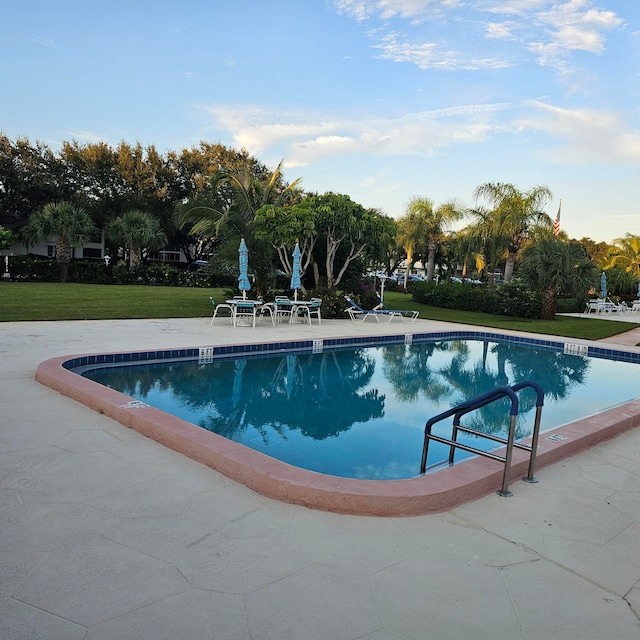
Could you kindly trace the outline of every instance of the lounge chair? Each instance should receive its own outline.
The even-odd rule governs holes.
[[[632,309],[623,301],[616,302],[607,297],[607,302],[610,306],[611,312],[623,313],[627,313]]]
[[[366,310],[361,307],[349,296],[345,295],[344,297],[351,306],[347,311],[351,320],[355,322],[363,322],[369,317],[375,318],[378,323],[388,324],[396,317],[400,318],[404,322],[409,323],[414,322],[420,312],[411,310],[394,310],[380,307],[380,305],[373,309]]]
[[[377,306],[376,309],[385,311],[392,314],[396,317],[400,317],[403,321],[403,322],[410,323],[414,322],[419,315],[419,311],[406,309],[396,310],[392,310],[387,308],[385,304],[381,301]]]

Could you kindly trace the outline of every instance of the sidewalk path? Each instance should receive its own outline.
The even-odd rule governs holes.
[[[622,345],[631,346],[636,346],[640,345],[640,328],[635,328],[631,330],[608,338],[600,340],[606,342]]]

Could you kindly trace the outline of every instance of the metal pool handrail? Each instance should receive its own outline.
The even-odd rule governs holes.
[[[512,495],[508,488],[513,447],[519,448],[530,452],[528,475],[522,479],[533,484],[537,482],[534,476],[534,471],[542,408],[544,403],[544,392],[541,386],[533,381],[524,381],[508,387],[498,387],[458,405],[429,419],[425,426],[425,434],[420,473],[425,474],[428,454],[429,441],[433,440],[450,446],[449,462],[452,466],[456,447],[479,455],[503,462],[505,466],[503,477],[502,488],[497,493],[505,498]],[[460,425],[460,420],[463,415],[476,410],[504,397],[511,399],[509,434],[506,440],[490,434],[485,433]],[[515,442],[516,419],[519,409],[519,404],[516,392],[526,387],[533,388],[536,393],[536,413],[532,436],[531,447]],[[504,457],[491,453],[457,442],[457,436],[459,431],[479,436],[506,445],[506,453]],[[434,424],[454,415],[452,437],[448,439],[431,434],[431,430]]]

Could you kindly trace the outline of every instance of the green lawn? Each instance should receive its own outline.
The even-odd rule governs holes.
[[[212,309],[209,296],[219,301],[224,297],[223,289],[206,289],[200,288],[122,285],[90,285],[70,283],[12,283],[0,283],[0,321],[76,320],[83,319],[161,318],[172,317],[200,317],[210,315]]]
[[[211,314],[209,295],[220,301],[226,297],[224,289],[205,289],[199,288],[68,284],[52,283],[28,283],[0,282],[0,321],[34,321],[96,319],[205,317]],[[385,303],[391,308],[407,308],[419,310],[421,318],[476,325],[500,329],[516,330],[570,337],[596,340],[625,332],[640,325],[592,318],[577,318],[560,316],[554,321],[532,320],[437,308],[414,303],[410,295],[397,292],[385,292]]]

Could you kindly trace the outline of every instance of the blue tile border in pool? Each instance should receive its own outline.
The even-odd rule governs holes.
[[[196,360],[201,358],[201,349],[211,349],[213,359],[242,355],[251,356],[304,350],[309,351],[314,348],[314,339],[277,342],[223,345],[137,352],[88,355],[75,357],[64,362],[62,366],[69,370],[77,370],[100,365],[129,365],[174,360]],[[336,348],[398,344],[405,342],[406,337],[410,334],[412,344],[431,341],[464,339],[475,340],[489,340],[502,343],[534,347],[540,349],[559,351],[564,350],[566,344],[573,344],[570,339],[565,340],[536,338],[485,331],[463,330],[420,333],[407,333],[376,336],[329,338],[322,339],[322,348]],[[636,353],[588,345],[586,356],[640,364],[640,353]]]

